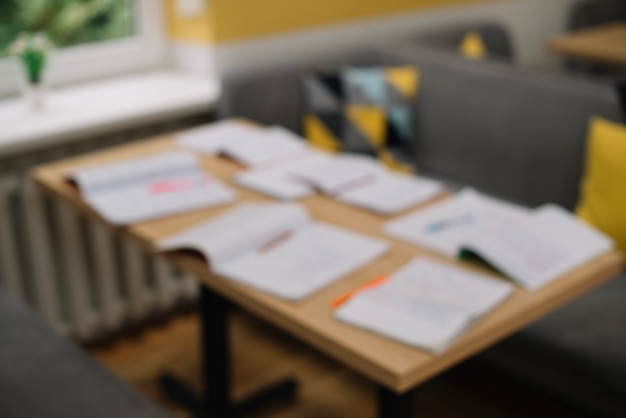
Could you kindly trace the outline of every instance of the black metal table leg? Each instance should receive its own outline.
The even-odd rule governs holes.
[[[378,418],[413,418],[413,407],[414,395],[416,391],[415,389],[409,391],[402,394],[399,394],[381,386],[379,388],[379,403]]]
[[[201,298],[202,372],[204,387],[204,392],[202,396],[198,396],[175,377],[168,374],[161,376],[161,387],[171,398],[191,411],[199,418],[222,418],[239,417],[269,403],[280,401],[289,401],[294,399],[297,391],[297,382],[293,379],[286,379],[260,391],[237,403],[233,403],[230,398],[230,358],[228,324],[229,311],[231,307],[229,302],[209,289],[205,286],[201,286]]]

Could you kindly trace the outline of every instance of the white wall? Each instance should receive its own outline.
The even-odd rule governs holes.
[[[465,22],[490,20],[503,22],[513,35],[518,63],[522,65],[541,68],[555,68],[558,64],[558,59],[545,50],[545,39],[564,30],[570,7],[579,0],[518,0],[510,1],[502,0],[491,3],[459,7],[449,7],[402,14],[352,23],[335,25],[265,37],[239,42],[221,44],[216,49],[215,57],[219,71],[223,74],[273,66],[314,61],[316,57],[363,47],[386,43],[395,39],[405,39],[422,31],[426,31]]]

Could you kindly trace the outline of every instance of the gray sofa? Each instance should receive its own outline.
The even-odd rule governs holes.
[[[471,185],[487,193],[520,203],[533,206],[546,202],[554,202],[572,210],[578,198],[588,121],[591,115],[600,115],[616,121],[623,121],[617,96],[612,86],[574,78],[534,72],[497,62],[467,60],[444,51],[407,45],[325,60],[324,65],[377,65],[416,64],[422,71],[422,82],[419,102],[415,108],[414,157],[422,174],[444,180],[453,186]],[[626,417],[626,277],[619,277],[505,341],[477,358],[481,361],[497,367],[566,399],[593,413],[608,417]],[[283,68],[261,73],[241,75],[225,80],[222,101],[219,111],[221,117],[241,116],[266,124],[280,124],[299,132],[302,99],[298,79],[304,68]]]
[[[169,418],[167,414],[146,400],[139,394],[119,380],[79,349],[55,334],[38,318],[0,289],[0,418],[110,418],[114,417],[151,418]]]

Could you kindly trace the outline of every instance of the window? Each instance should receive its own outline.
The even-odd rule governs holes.
[[[0,95],[19,91],[20,76],[18,64],[8,55],[9,46],[20,32],[45,32],[55,44],[46,78],[49,85],[66,84],[122,74],[143,69],[153,68],[165,63],[165,43],[163,39],[163,26],[161,12],[162,4],[161,0],[0,0]]]
[[[132,0],[76,0],[54,1],[26,0],[4,0],[0,6],[0,54],[7,55],[9,46],[19,33],[25,30],[31,32],[46,32],[56,45],[61,48],[83,44],[127,38],[134,35],[133,4]]]

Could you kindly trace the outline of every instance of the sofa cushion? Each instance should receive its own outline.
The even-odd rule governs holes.
[[[413,171],[412,166],[403,164],[396,156],[410,154],[413,136],[413,127],[414,103],[417,98],[419,89],[419,70],[411,66],[369,67],[318,68],[303,74],[301,78],[304,98],[303,134],[313,145],[334,152],[340,151],[359,153],[376,157],[390,169],[404,171]]]
[[[586,159],[585,175],[581,188],[581,199],[577,208],[578,215],[614,239],[619,249],[626,255],[626,221],[624,214],[626,207],[626,188],[623,181],[626,177],[626,126],[609,122],[601,118],[594,118],[591,123],[589,134]]]
[[[541,320],[537,323],[478,356],[477,360],[506,371],[532,384],[545,389],[598,414],[608,417],[626,417],[626,276],[619,276]]]
[[[78,417],[101,418],[122,417],[145,418],[167,418],[167,415],[107,371],[79,349],[52,332],[46,325],[0,289],[0,417],[5,418],[71,418]]]

